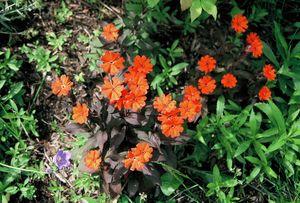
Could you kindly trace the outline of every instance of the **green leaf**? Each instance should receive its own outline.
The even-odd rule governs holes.
[[[284,119],[282,114],[278,107],[271,101],[268,102],[270,103],[257,103],[256,106],[257,107],[267,115],[273,125],[278,128],[279,134],[286,134],[286,128]]]
[[[191,7],[193,0],[180,0],[181,10],[182,11],[186,10]]]
[[[274,53],[268,44],[264,42],[262,42],[263,44],[263,52],[266,57],[277,67],[278,70],[280,67],[280,65],[274,54]]]
[[[275,173],[273,169],[268,166],[266,166],[265,169],[266,174],[272,177],[277,178],[277,174]]]
[[[282,57],[282,58],[286,59],[288,57],[288,53],[289,49],[288,50],[288,45],[280,29],[280,27],[278,23],[276,22],[274,22],[274,29],[276,41],[277,46],[278,50]]]
[[[170,75],[174,76],[177,75],[185,68],[190,64],[184,62],[182,63],[176,64],[176,65],[172,67]]]
[[[149,7],[152,8],[156,6],[159,2],[161,0],[147,0]]]
[[[213,182],[221,182],[222,178],[218,167],[217,165],[214,165],[213,170]]]
[[[225,100],[224,96],[220,96],[217,101],[216,113],[218,116],[222,116],[225,108]]]
[[[192,4],[190,8],[191,18],[191,22],[192,22],[201,15],[202,11],[201,0],[193,0]]]
[[[217,8],[214,2],[215,1],[209,0],[201,0],[201,6],[203,9],[204,10],[209,14],[213,16],[216,21],[217,15]]]
[[[241,144],[239,146],[235,152],[234,157],[236,157],[245,152],[249,147],[251,143],[250,139],[249,141],[244,142]]]
[[[7,80],[0,80],[0,91],[4,85],[6,81]]]
[[[246,178],[247,183],[249,183],[253,180],[254,180],[261,170],[261,168],[262,167],[258,166],[254,168],[250,174],[251,175]]]
[[[170,173],[166,173],[161,176],[161,186],[160,186],[162,191],[166,196],[170,196],[175,190],[179,188],[179,187],[183,182],[182,178],[174,175]]]

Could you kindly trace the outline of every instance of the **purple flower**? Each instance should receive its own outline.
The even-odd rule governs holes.
[[[53,157],[53,161],[58,168],[60,170],[64,168],[65,167],[69,167],[70,165],[70,163],[71,153],[67,151],[59,150],[55,156]]]

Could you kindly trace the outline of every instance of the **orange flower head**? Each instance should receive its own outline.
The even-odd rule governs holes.
[[[144,142],[141,142],[137,144],[135,148],[131,148],[130,152],[129,150],[123,162],[125,167],[126,168],[131,170],[132,171],[136,171],[134,170],[141,171],[144,169],[145,164],[149,162],[151,159],[153,155],[153,149],[148,143]]]
[[[256,41],[260,41],[260,38],[257,33],[252,32],[248,34],[246,40],[248,44],[251,44]]]
[[[238,33],[243,33],[247,30],[248,26],[248,21],[246,17],[241,14],[238,14],[234,16],[232,20],[231,25],[232,29],[233,29]]]
[[[140,110],[146,105],[146,101],[147,97],[142,93],[132,92],[130,91],[124,96],[123,103],[125,109],[128,109],[134,111],[132,112],[136,112]]]
[[[184,98],[183,98],[184,100],[195,101],[200,101],[201,98],[200,93],[197,88],[191,85],[189,85],[185,87],[184,90]]]
[[[91,150],[85,155],[84,160],[84,162],[86,167],[91,170],[96,171],[98,170],[102,161],[100,156],[100,152],[97,150]]]
[[[260,100],[262,101],[266,101],[270,99],[271,97],[271,93],[270,89],[266,86],[263,86],[260,90],[258,95]]]
[[[124,99],[128,93],[127,89],[123,89],[125,90],[122,90],[120,99],[116,101],[118,102],[115,103],[115,109],[116,107],[119,111],[122,110],[122,109],[124,106],[125,99]]]
[[[101,58],[102,64],[100,65],[103,70],[107,73],[113,75],[117,74],[118,73],[125,68],[124,63],[125,61],[123,57],[121,57],[120,53],[118,53],[110,51],[105,51],[103,56]]]
[[[153,69],[153,64],[152,64],[150,59],[143,55],[142,56],[136,55],[138,56],[135,56],[134,60],[133,65],[137,70],[137,71],[141,73],[146,74],[150,73]]]
[[[183,100],[179,105],[180,113],[181,117],[185,119],[188,119],[189,122],[193,122],[198,114],[200,113],[202,108],[202,103],[201,105],[200,101]]]
[[[204,55],[206,56],[201,57],[199,61],[198,62],[199,70],[204,72],[206,74],[214,70],[216,66],[216,60],[212,57],[208,55]]]
[[[176,108],[176,101],[173,100],[171,94],[165,95],[164,94],[158,97],[155,97],[153,104],[153,107],[160,113],[170,112]]]
[[[132,92],[141,94],[147,94],[147,92],[149,88],[148,82],[144,74],[137,72],[130,71],[130,72],[124,74],[125,82],[127,83],[128,87]]]
[[[119,35],[119,31],[113,23],[110,23],[108,24],[103,27],[103,31],[102,34],[103,38],[109,42],[113,42],[117,40]]]
[[[214,79],[210,76],[204,76],[198,80],[198,86],[202,94],[207,94],[205,95],[211,94],[213,93],[216,87],[216,83],[215,79]]]
[[[73,84],[70,80],[68,76],[64,75],[62,75],[62,76],[58,78],[51,84],[51,88],[53,93],[54,94],[58,96],[67,96],[69,93]]]
[[[221,80],[222,85],[226,88],[232,88],[236,87],[237,81],[236,77],[232,74],[230,73],[228,73],[224,75]]]
[[[246,40],[249,45],[248,45],[246,50],[247,52],[251,52],[254,58],[258,58],[258,57],[262,56],[263,50],[263,46],[262,42],[259,37],[256,33],[252,33],[248,34],[248,35]]]
[[[161,127],[162,132],[166,137],[175,138],[180,136],[180,135],[183,131],[184,130],[183,125],[184,121],[182,117],[178,115],[174,116],[169,117],[167,120],[166,120],[162,122]]]
[[[110,101],[112,103],[120,99],[121,95],[122,95],[122,91],[124,90],[123,82],[118,78],[117,77],[113,77],[112,80],[109,80],[106,76],[104,79],[104,83],[101,88],[102,92]]]
[[[78,103],[77,104],[74,108],[73,106],[73,113],[72,117],[74,121],[80,124],[83,124],[87,122],[88,114],[89,114],[89,110],[86,104],[82,104]]]
[[[263,74],[266,79],[271,81],[275,80],[276,76],[276,72],[273,66],[269,64],[268,64],[264,66],[263,70]]]

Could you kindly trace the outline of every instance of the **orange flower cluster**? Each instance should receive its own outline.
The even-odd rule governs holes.
[[[88,114],[89,114],[89,110],[86,104],[82,104],[78,103],[77,104],[74,108],[73,106],[73,114],[72,116],[73,120],[80,124],[83,124],[87,122]]]
[[[229,73],[228,73],[224,75],[221,80],[222,85],[226,88],[230,88],[230,89],[235,87],[237,83],[237,79],[236,78],[233,74]]]
[[[272,81],[276,79],[276,71],[272,65],[268,64],[266,64],[263,68],[263,74],[266,79],[270,81]],[[262,101],[266,101],[270,99],[271,97],[271,91],[265,84],[260,90],[258,94],[260,100]]]
[[[242,33],[246,32],[246,31],[248,27],[248,21],[246,17],[241,14],[238,14],[234,16],[232,20],[231,25],[232,29],[233,29],[238,33]]]
[[[208,95],[213,93],[216,87],[216,80],[212,78],[213,77],[206,75],[208,76],[204,76],[198,80],[198,87],[200,90],[202,94]]]
[[[159,112],[158,120],[161,122],[161,129],[163,134],[167,137],[175,138],[179,136],[183,132],[184,128],[183,127],[184,119],[186,119],[191,123],[201,111],[202,106],[200,93],[197,88],[191,86],[187,86],[184,90],[183,100],[180,103],[178,108],[176,105],[176,101],[172,99],[172,97],[170,94],[166,95],[162,95],[154,99],[153,107]]]
[[[201,99],[200,93],[196,87],[190,85],[185,87],[183,97],[183,101],[179,104],[181,117],[184,119],[186,119],[190,122],[193,122],[198,114],[200,113],[202,108]]]
[[[133,66],[129,67],[127,72],[124,75],[124,81],[115,76],[110,80],[107,76],[104,80],[104,83],[101,88],[104,95],[109,99],[111,104],[114,104],[117,109],[121,110],[122,108],[136,112],[142,109],[146,104],[146,99],[147,99],[146,95],[148,91],[149,87],[148,82],[146,78],[147,74],[151,72],[153,68],[150,59],[145,56],[136,56],[134,59]],[[108,75],[111,73],[107,71]]]
[[[272,81],[276,79],[276,72],[273,66],[269,64],[266,64],[263,68],[263,74],[266,79]]]
[[[208,73],[213,71],[215,69],[216,65],[216,60],[212,57],[208,55],[204,55],[206,56],[201,57],[199,61],[198,62],[199,70],[204,72],[205,74],[209,74]]]
[[[137,144],[135,148],[131,148],[130,152],[129,150],[123,162],[125,167],[133,171],[137,170],[138,171],[142,171],[144,168],[145,164],[149,162],[153,155],[153,149],[148,143],[144,142],[141,142]]]
[[[119,31],[113,23],[111,23],[107,24],[107,25],[103,27],[102,37],[109,42],[113,42],[117,40],[119,36]]]
[[[125,68],[124,63],[125,61],[123,57],[121,57],[120,53],[118,53],[110,51],[105,51],[103,56],[101,58],[102,63],[100,66],[105,72],[111,75],[113,75],[117,74],[122,70]]]
[[[56,79],[51,85],[52,93],[58,96],[67,96],[69,93],[73,85],[73,83],[71,82],[69,77],[65,75],[62,75],[62,76]]]
[[[262,41],[261,41],[259,36],[255,33],[251,32],[252,33],[248,34],[246,40],[248,44],[248,46],[246,50],[247,52],[251,52],[254,58],[257,58],[262,56],[263,50],[263,46]]]
[[[69,93],[73,85],[73,84],[68,76],[64,75],[62,75],[62,76],[56,79],[51,85],[52,93],[58,96],[63,96],[61,95],[67,96]],[[80,124],[83,124],[87,122],[87,118],[89,113],[89,110],[86,104],[82,104],[78,103],[77,104],[74,108],[73,106],[73,113],[72,117],[74,121]]]
[[[266,86],[263,86],[260,90],[258,95],[260,100],[262,101],[266,101],[270,99],[271,97],[271,93],[270,89]]]
[[[99,150],[91,150],[85,155],[84,160],[85,166],[89,169],[93,171],[95,171],[99,170],[100,165],[102,161],[101,159]]]

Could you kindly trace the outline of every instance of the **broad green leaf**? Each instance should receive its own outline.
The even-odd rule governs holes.
[[[280,135],[282,134],[286,134],[286,128],[284,119],[282,114],[277,106],[271,101],[268,102],[270,103],[257,103],[256,106],[267,115],[273,125],[277,127]]]
[[[277,174],[275,173],[273,169],[268,166],[266,166],[265,169],[266,174],[272,177],[277,178]]]
[[[161,0],[147,0],[149,7],[152,8],[156,6],[159,2]]]
[[[300,59],[300,42],[298,42],[291,52],[291,57],[297,58]]]
[[[213,16],[216,21],[217,15],[217,8],[214,2],[215,1],[209,0],[201,0],[201,6],[203,9],[204,10],[209,14]]]
[[[225,187],[234,187],[238,184],[238,180],[234,179],[231,179],[224,181],[222,185]]]
[[[277,46],[278,50],[282,57],[282,58],[286,59],[288,57],[288,53],[289,49],[288,50],[288,45],[280,29],[280,27],[278,23],[276,22],[274,22],[274,29],[276,41]]]
[[[7,80],[0,80],[0,91],[4,85],[6,81]]]
[[[213,170],[213,182],[221,182],[222,180],[222,179],[219,169],[217,165],[214,165]]]
[[[253,164],[255,164],[260,165],[261,163],[261,161],[255,157],[251,156],[248,156],[244,158]]]
[[[172,67],[170,75],[171,74],[173,76],[177,75],[185,68],[190,64],[184,62],[182,63],[176,64],[176,65]]]
[[[247,182],[248,183],[249,183],[253,180],[254,180],[261,170],[261,167],[260,166],[256,166],[252,171],[250,174],[251,175],[246,178]]]
[[[217,101],[216,113],[218,116],[222,116],[225,108],[225,100],[224,96],[220,96]]]
[[[192,22],[201,15],[202,11],[201,2],[201,0],[193,0],[192,4],[190,8],[191,18],[191,22]]]
[[[239,146],[235,152],[234,157],[236,157],[245,152],[249,147],[251,143],[250,139],[249,141],[244,142],[241,144]]]
[[[266,57],[274,64],[277,69],[281,68],[280,67],[280,65],[274,54],[272,50],[267,43],[263,42],[262,41],[263,45],[263,52]]]
[[[179,187],[183,182],[182,178],[177,176],[176,177],[172,174],[167,172],[161,176],[161,185],[160,187],[162,191],[166,196],[170,196],[175,190],[179,188]]]
[[[182,11],[186,10],[191,7],[193,0],[180,0],[181,9]]]

